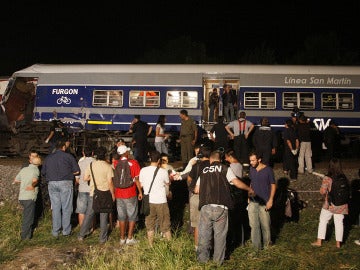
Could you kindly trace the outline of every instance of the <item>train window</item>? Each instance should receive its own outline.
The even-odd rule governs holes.
[[[351,93],[322,93],[321,98],[322,109],[329,110],[352,110],[353,108],[353,94]]]
[[[294,109],[292,108],[297,107],[300,109],[314,109],[315,107],[315,97],[313,92],[284,92],[283,95],[283,108],[286,109]]]
[[[131,90],[130,93],[130,107],[159,107],[160,105],[160,92],[151,90],[149,91],[135,90]]]
[[[95,90],[93,93],[93,106],[101,106],[118,107],[122,107],[123,105],[123,90]]]
[[[198,102],[198,93],[195,91],[167,91],[166,100],[166,107],[175,108],[173,107],[180,108],[197,108]]]
[[[275,92],[244,92],[244,108],[249,108],[270,109],[274,109],[276,106],[276,96]]]

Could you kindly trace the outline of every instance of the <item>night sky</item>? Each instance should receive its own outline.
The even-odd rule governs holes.
[[[2,5],[0,21],[2,28],[2,36],[0,40],[0,76],[10,75],[15,71],[36,63],[55,64],[97,64],[121,64],[146,62],[143,55],[163,50],[165,45],[172,41],[171,53],[175,55],[182,50],[182,37],[204,46],[208,58],[219,59],[218,62],[230,64],[239,63],[241,56],[262,46],[273,50],[278,64],[284,62],[297,52],[306,49],[306,41],[310,38],[335,36],[336,42],[325,42],[324,47],[336,46],[340,52],[360,52],[360,35],[359,24],[360,6],[359,1],[340,1],[336,3],[321,1],[247,1],[236,1],[232,2],[222,1],[197,1],[146,1],[145,4],[139,1],[116,1],[116,5],[108,1],[99,1],[95,4],[80,4],[75,1],[68,5],[65,1],[23,1],[27,4],[18,4],[14,0]],[[353,56],[359,60],[359,55]]]

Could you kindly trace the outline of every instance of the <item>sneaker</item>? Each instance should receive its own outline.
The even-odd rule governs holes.
[[[120,239],[120,245],[124,245],[127,241],[127,239]]]
[[[354,242],[355,244],[360,246],[360,239],[356,240]]]
[[[126,242],[127,245],[133,245],[138,243],[138,240],[136,240],[133,238],[131,239],[127,239]]]

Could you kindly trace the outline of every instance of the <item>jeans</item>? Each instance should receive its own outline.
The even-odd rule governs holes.
[[[35,212],[35,201],[33,200],[21,200],[19,201],[23,208],[23,214],[21,230],[21,238],[22,240],[27,239],[31,239],[32,235],[32,227],[34,222]]]
[[[213,260],[219,264],[223,263],[225,255],[226,244],[226,240],[228,229],[228,210],[223,207],[218,206],[204,205],[200,211],[200,218],[198,230],[198,244],[197,257],[199,262],[206,262],[209,260],[210,256],[211,245],[213,236],[214,236],[214,247]]]
[[[79,236],[83,238],[89,234],[95,214],[93,210],[93,198],[91,195],[90,200],[90,201],[85,214],[85,218],[82,225],[80,229]],[[107,240],[108,228],[108,213],[100,213],[100,229],[99,242],[104,244]]]
[[[76,213],[85,214],[89,204],[90,204],[90,193],[88,192],[78,192],[78,195],[76,205]]]
[[[249,222],[251,229],[251,238],[253,247],[258,249],[262,249],[262,241],[265,248],[267,246],[271,243],[271,235],[270,226],[271,224],[269,211],[266,211],[266,206],[260,204],[256,202],[250,202],[248,206],[248,210]]]
[[[229,104],[225,105],[223,111],[224,109],[224,115],[226,119],[227,122],[231,122],[231,121],[235,120],[235,118],[234,105],[231,103],[227,103]]]
[[[49,195],[51,203],[52,215],[52,235],[56,237],[58,236],[62,227],[62,235],[69,235],[71,232],[71,217],[73,210],[73,181],[69,180],[70,181],[64,180],[66,181],[49,181],[48,186]]]
[[[214,115],[216,104],[210,104],[209,107],[209,122],[214,122]]]

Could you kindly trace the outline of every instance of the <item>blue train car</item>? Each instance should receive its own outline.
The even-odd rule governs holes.
[[[179,129],[179,111],[185,108],[195,120],[200,121],[202,113],[201,104],[203,97],[202,79],[200,74],[192,74],[180,71],[168,73],[167,67],[115,66],[110,65],[98,66],[60,66],[36,65],[13,74],[15,78],[31,78],[31,82],[36,84],[36,91],[33,121],[47,121],[57,117],[73,128],[89,130],[110,130],[127,131],[134,116],[140,114],[143,120],[152,125],[156,124],[157,118],[160,114],[165,114],[167,118],[167,124],[170,129]]]
[[[31,125],[37,135],[39,143],[45,135],[37,128],[55,118],[61,120],[69,126],[74,133],[97,131],[99,135],[103,131],[110,136],[128,131],[134,115],[141,115],[142,119],[151,125],[155,125],[159,115],[166,115],[167,119],[166,130],[175,132],[179,131],[180,125],[179,110],[184,109],[188,110],[190,116],[206,129],[210,128],[214,122],[209,122],[209,95],[215,89],[221,96],[224,84],[230,84],[237,95],[238,101],[237,111],[242,110],[246,111],[249,120],[258,124],[261,117],[267,116],[275,129],[282,130],[285,121],[296,107],[303,111],[321,133],[329,124],[330,120],[334,120],[345,134],[358,136],[360,129],[359,119],[360,95],[360,67],[328,66],[229,65],[49,65],[37,64],[15,72],[10,80],[1,102],[1,130],[12,131],[11,140],[22,133],[22,127]],[[16,143],[23,143],[27,140],[20,137]],[[215,118],[222,113],[220,108]]]
[[[359,116],[360,96],[360,69],[357,67],[296,67],[288,69],[287,73],[263,74],[241,74],[240,78],[241,84],[239,90],[239,102],[241,110],[245,111],[257,123],[263,115],[269,117],[272,126],[276,128],[283,128],[284,122],[290,115],[294,108],[297,108],[307,116],[317,130],[324,131],[329,125],[330,120],[334,120],[339,126],[343,133],[351,134],[349,133],[358,134],[360,130]],[[307,75],[305,71],[309,71]]]

